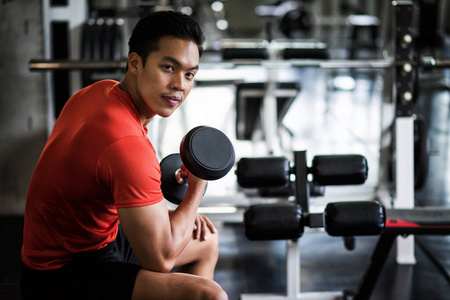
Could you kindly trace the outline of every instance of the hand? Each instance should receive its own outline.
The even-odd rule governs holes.
[[[188,186],[193,187],[198,187],[204,190],[206,187],[206,183],[207,181],[198,177],[191,173],[189,171],[183,163],[180,168],[182,176],[185,178],[187,178],[187,182]]]
[[[207,238],[209,233],[215,233],[218,231],[217,230],[211,221],[205,216],[201,215],[197,215],[195,221],[193,231],[194,229],[194,239],[198,239],[201,241],[205,241]]]

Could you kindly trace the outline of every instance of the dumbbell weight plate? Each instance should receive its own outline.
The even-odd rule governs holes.
[[[162,160],[160,164],[161,174],[161,186],[164,197],[169,201],[175,204],[180,204],[184,197],[187,191],[188,185],[186,184],[181,184],[177,182],[175,174],[180,167],[183,163],[179,154],[172,154],[167,156]]]
[[[161,188],[165,199],[177,205],[181,203],[187,191],[188,184],[178,183],[176,177],[176,171],[180,168],[183,163],[180,154],[177,153],[166,156],[160,163],[161,175]],[[206,193],[206,187],[205,190]]]
[[[234,149],[232,144],[226,135],[220,131],[214,128],[206,126],[199,126],[190,130],[183,139],[180,145],[180,154],[184,164],[190,172],[196,176],[206,180],[216,180],[221,178],[227,174],[234,165],[235,157]]]

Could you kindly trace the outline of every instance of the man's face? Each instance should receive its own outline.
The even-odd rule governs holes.
[[[189,41],[169,36],[160,39],[158,51],[151,52],[148,56],[144,68],[141,59],[136,72],[137,88],[138,95],[137,104],[140,114],[144,114],[147,119],[151,118],[156,115],[167,117],[171,115],[184,101],[192,89],[194,82],[194,77],[198,70],[199,58],[199,52],[198,47],[193,41]]]

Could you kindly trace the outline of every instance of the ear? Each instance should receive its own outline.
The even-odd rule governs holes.
[[[135,52],[133,52],[129,54],[128,59],[128,70],[135,74],[137,73],[138,67],[142,62],[141,57]]]

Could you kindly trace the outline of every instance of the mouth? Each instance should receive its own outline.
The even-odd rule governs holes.
[[[162,96],[162,97],[166,103],[173,107],[177,106],[181,101],[181,97],[176,96],[172,95],[164,95],[166,96]]]

